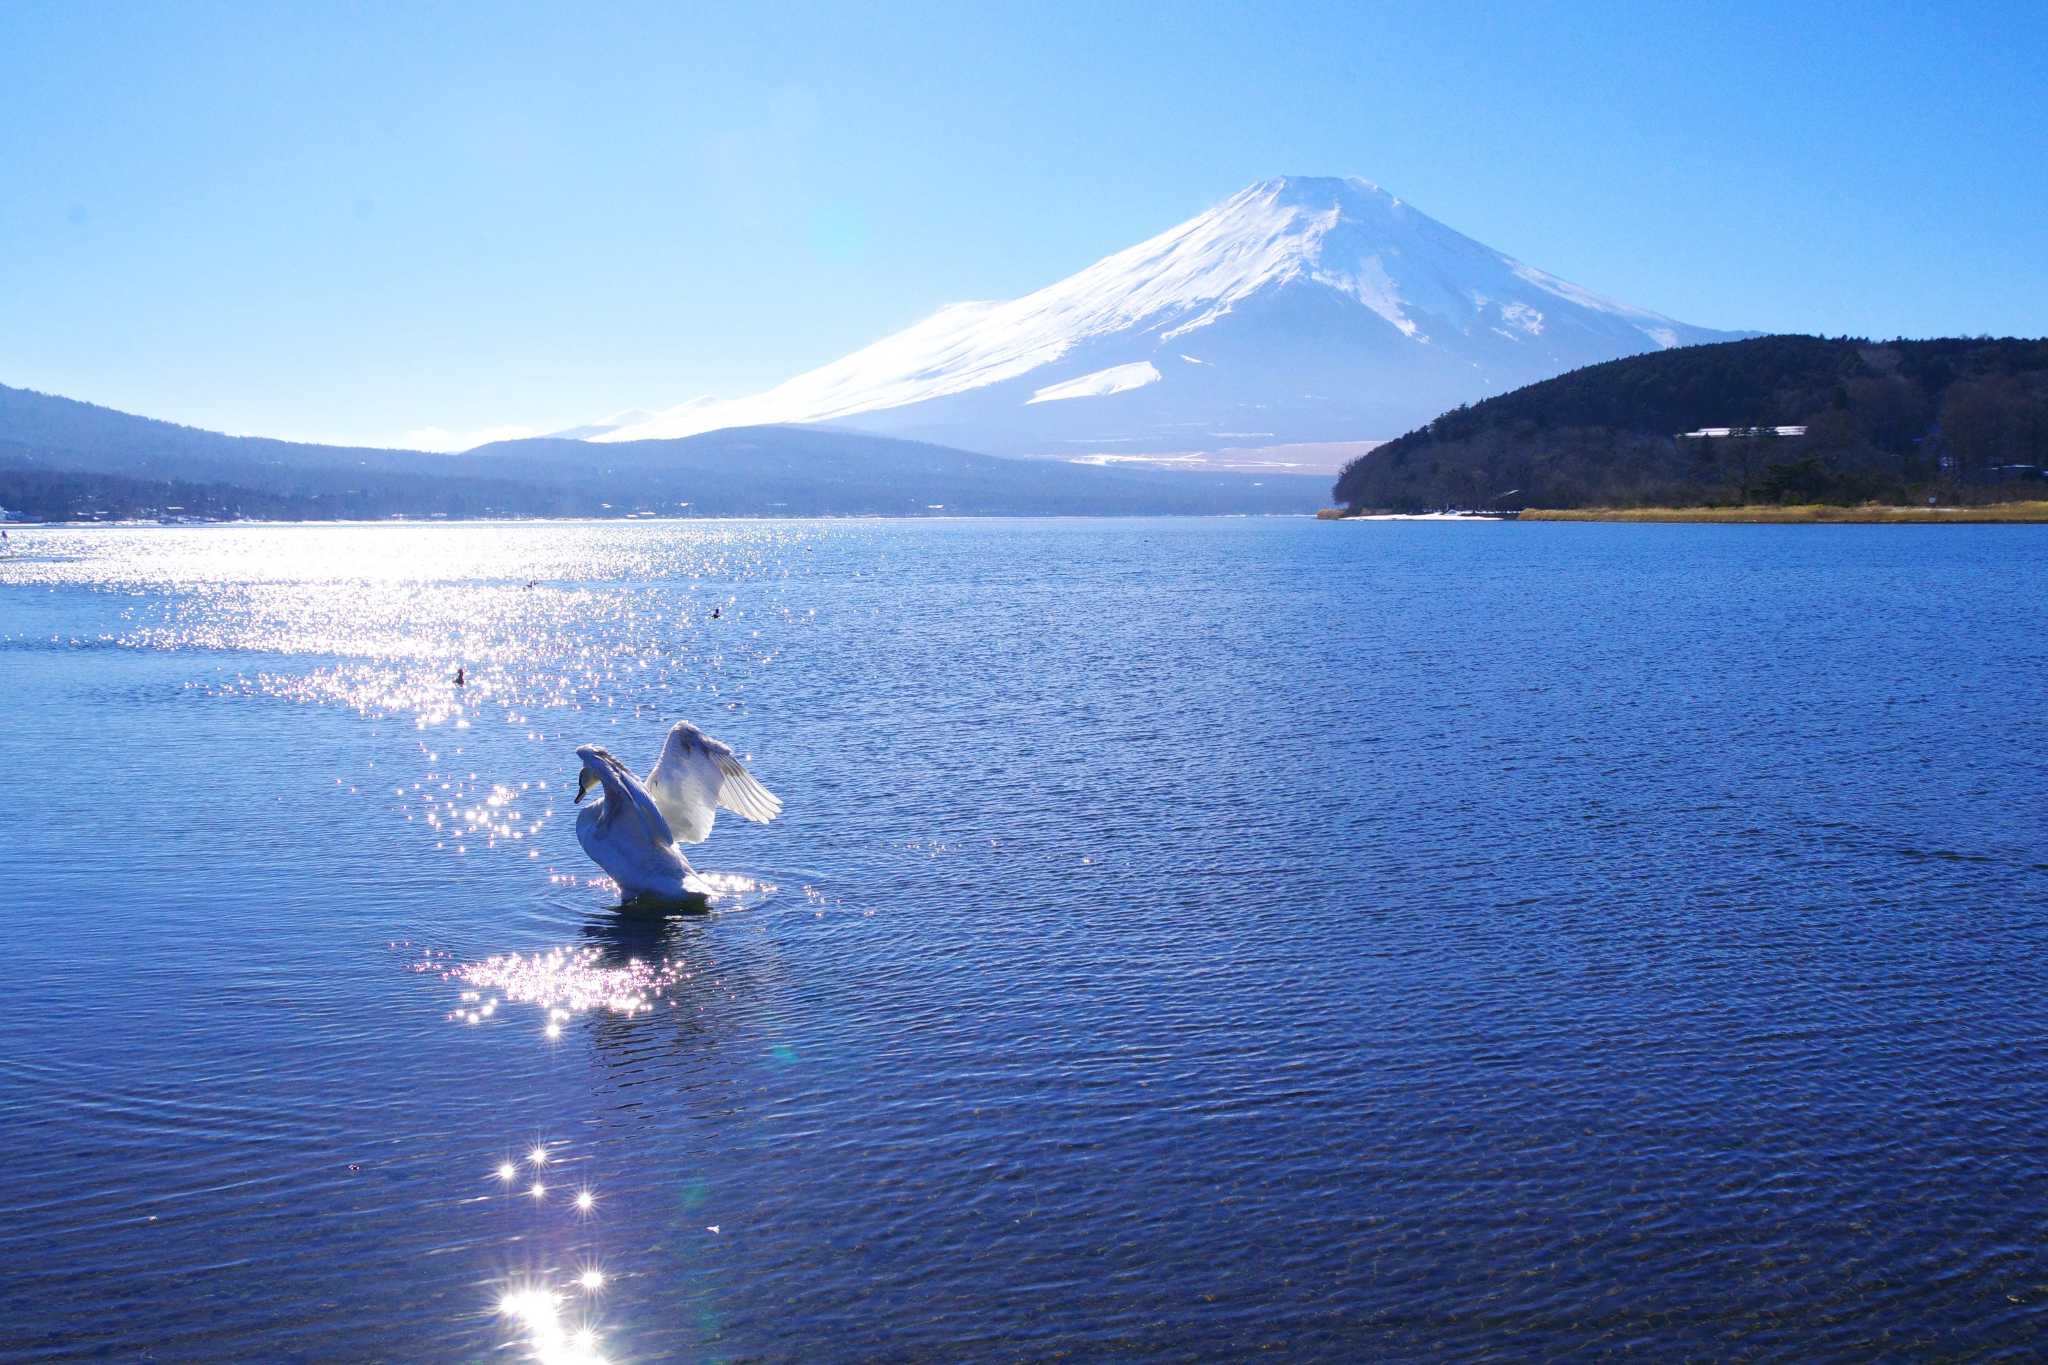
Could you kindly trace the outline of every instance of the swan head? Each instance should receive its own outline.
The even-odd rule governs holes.
[[[582,764],[578,778],[576,793],[571,805],[579,805],[592,788],[600,783],[600,779],[595,765],[601,762],[615,762],[604,747],[587,745],[578,747],[576,752]]]

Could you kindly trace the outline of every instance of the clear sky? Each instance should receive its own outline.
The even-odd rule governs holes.
[[[1477,240],[1607,295],[1705,326],[1880,335],[2048,333],[2048,3],[2007,4],[959,4],[910,5],[112,4],[0,3],[0,380],[221,430],[393,443],[422,428],[544,430],[705,394],[736,397],[843,354],[950,301],[1026,293],[1276,174],[1362,174]]]

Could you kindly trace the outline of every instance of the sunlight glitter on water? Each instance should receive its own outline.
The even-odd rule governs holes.
[[[604,1365],[595,1304],[609,1280],[599,1259],[587,1251],[570,1260],[563,1258],[572,1269],[525,1270],[501,1277],[494,1290],[497,1315],[509,1320],[519,1336],[507,1345],[522,1348],[527,1358],[545,1365]],[[536,1141],[516,1161],[507,1157],[491,1173],[513,1198],[507,1207],[539,1208],[572,1219],[581,1238],[594,1218],[599,1200],[589,1185],[581,1185],[566,1203],[551,1198],[551,1187],[538,1176],[542,1169],[574,1159],[546,1141]],[[549,1225],[526,1223],[527,1231],[514,1240],[546,1242]],[[534,1173],[521,1180],[522,1166]],[[533,1215],[507,1213],[524,1221]]]
[[[668,724],[689,717],[718,733],[717,717],[745,711],[752,688],[779,660],[788,640],[764,641],[754,622],[812,629],[815,610],[795,611],[785,598],[793,578],[817,571],[811,549],[836,532],[816,525],[675,523],[658,528],[552,525],[48,530],[37,534],[49,554],[5,567],[9,581],[138,598],[119,610],[120,630],[71,641],[71,646],[212,654],[211,672],[183,683],[194,694],[341,709],[416,732],[403,751],[392,745],[364,769],[332,774],[339,793],[375,802],[420,833],[424,850],[453,859],[565,860],[546,870],[552,884],[612,892],[609,880],[582,875],[586,864],[554,819],[570,812],[546,777],[570,762],[574,745],[602,739],[617,751],[649,763]],[[294,666],[280,668],[262,655],[290,655]]]
[[[454,858],[581,859],[550,825],[563,813],[546,778],[576,744],[602,738],[624,754],[635,746],[609,732],[637,731],[648,762],[669,722],[743,711],[752,685],[780,658],[781,644],[762,644],[747,618],[809,623],[781,599],[798,549],[822,538],[817,527],[678,525],[659,538],[598,527],[411,528],[404,536],[369,527],[378,552],[364,554],[314,527],[286,536],[271,528],[214,528],[212,534],[52,533],[50,539],[90,545],[96,591],[155,587],[165,595],[121,613],[128,629],[78,646],[195,651],[225,656],[210,676],[184,684],[196,693],[337,708],[418,731],[410,761],[390,752],[370,771],[337,773],[333,783],[349,796],[367,796],[419,830],[432,852]],[[77,565],[60,557],[18,570],[54,585],[75,582]],[[303,668],[246,667],[236,656],[270,652],[313,662]],[[627,581],[569,586],[559,580],[588,574],[594,562]],[[224,573],[225,560],[241,566],[242,582]],[[260,579],[246,578],[250,561],[261,564]]]
[[[499,1300],[498,1313],[515,1321],[523,1333],[532,1359],[542,1365],[605,1365],[605,1358],[598,1351],[598,1332],[586,1323],[568,1318],[564,1311],[567,1295],[547,1288],[527,1287],[507,1291]]]
[[[471,1021],[473,1016],[487,1017],[499,998],[545,1010],[551,1028],[578,1014],[597,1012],[630,1016],[655,1009],[656,1004],[667,1001],[674,986],[695,976],[686,963],[675,958],[652,963],[633,958],[622,966],[607,964],[602,948],[556,948],[545,952],[501,954],[451,969],[439,967],[430,959],[414,964],[414,971],[438,971],[442,980],[467,984],[459,1006],[447,1015],[452,1021]]]
[[[558,710],[569,728],[587,728],[593,712],[606,726],[687,700],[699,710],[742,707],[752,675],[775,662],[783,646],[762,643],[749,619],[795,624],[811,620],[782,601],[785,585],[825,533],[815,526],[684,523],[651,537],[644,528],[566,525],[48,530],[38,533],[49,554],[6,566],[8,581],[34,586],[77,587],[149,599],[120,612],[123,630],[70,641],[72,646],[286,655],[323,661],[306,670],[223,669],[202,690],[346,707],[368,717],[403,719],[422,729],[503,725],[531,741],[551,739],[535,715]]]

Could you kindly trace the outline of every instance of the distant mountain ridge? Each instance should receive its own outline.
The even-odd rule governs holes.
[[[1212,451],[1238,447],[1387,439],[1447,409],[1588,364],[1649,350],[1738,338],[1609,300],[1473,241],[1365,180],[1286,176],[1252,185],[1210,211],[1019,300],[956,304],[848,356],[746,399],[691,401],[595,434],[600,442],[679,436],[729,425],[823,422],[999,453],[1075,454],[1128,451]]]
[[[1304,513],[1322,502],[1325,481],[1310,477],[1161,472],[1006,459],[929,444],[815,426],[726,429],[683,439],[599,445],[550,437],[494,443],[459,454],[320,445],[226,435],[149,419],[78,401],[0,385],[0,506],[54,519],[84,514],[246,516],[293,518],[420,516],[829,515],[1020,515]]]
[[[426,461],[446,461],[448,456],[373,447],[342,447],[293,442],[254,436],[234,436],[128,413],[92,403],[0,384],[0,439],[23,452],[62,453],[62,467],[152,477],[212,478],[256,468],[287,469],[315,464],[352,465],[376,469],[412,470]]]

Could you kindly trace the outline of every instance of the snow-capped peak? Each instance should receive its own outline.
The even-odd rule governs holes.
[[[685,404],[592,436],[602,442],[676,436],[720,427],[772,422],[843,422],[994,449],[1058,447],[1066,426],[1090,421],[1118,440],[1107,404],[1143,417],[1148,430],[1186,440],[1242,426],[1250,410],[1324,405],[1327,414],[1309,423],[1320,433],[1354,420],[1421,422],[1446,406],[1594,360],[1720,336],[1602,298],[1456,233],[1366,179],[1283,176],[1251,185],[1204,213],[1020,299],[953,304],[902,331],[748,399]],[[1341,439],[1398,435],[1397,428],[1343,431]],[[1380,396],[1327,392],[1375,385],[1390,387]],[[1200,365],[1178,359],[1199,348]]]

